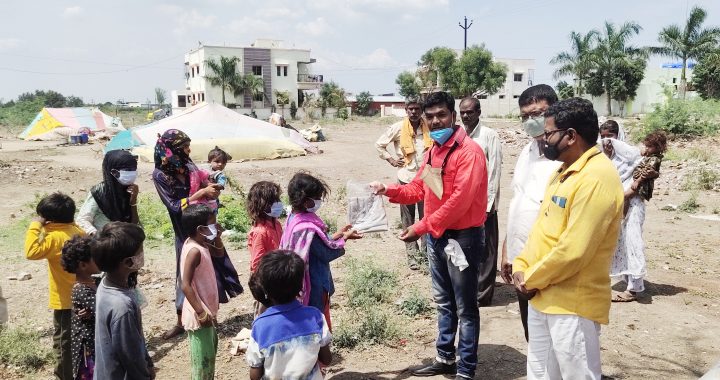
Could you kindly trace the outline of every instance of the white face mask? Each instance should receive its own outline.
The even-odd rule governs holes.
[[[135,181],[137,177],[137,171],[118,170],[117,173],[116,177],[118,181],[121,185],[128,186],[134,184]]]
[[[271,206],[271,211],[265,214],[273,218],[278,218],[281,216],[284,209],[284,204],[281,202],[274,202]]]
[[[133,263],[128,268],[134,271],[137,271],[143,267],[144,265],[144,251],[141,251],[139,254],[134,256],[130,257],[131,262]]]
[[[200,234],[204,236],[208,241],[214,241],[217,236],[217,228],[216,224],[209,224],[211,225],[204,226],[205,227],[207,228],[210,233],[209,235],[206,235],[201,232]],[[203,226],[199,226],[198,228],[199,228],[203,227]]]
[[[314,206],[310,208],[307,209],[307,212],[310,212],[315,213],[321,208],[322,204],[322,199],[314,199]]]

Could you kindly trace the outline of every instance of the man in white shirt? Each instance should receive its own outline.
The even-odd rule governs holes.
[[[381,158],[385,160],[394,167],[399,168],[397,176],[400,184],[410,183],[414,178],[423,161],[424,152],[432,146],[432,140],[429,135],[428,125],[422,117],[422,107],[418,98],[407,98],[405,108],[407,115],[404,119],[388,127],[384,133],[379,137],[375,144]],[[420,265],[427,262],[425,237],[421,237],[419,247],[416,241],[406,243],[406,250],[409,268],[413,270],[419,269]],[[400,205],[402,229],[405,230],[416,222],[415,211],[417,207],[417,220],[423,219],[423,202],[421,201],[416,204],[406,205]],[[387,150],[392,143],[391,153]]]
[[[521,252],[529,236],[530,231],[537,217],[547,183],[560,166],[559,162],[549,160],[543,156],[541,146],[543,142],[544,124],[544,112],[553,104],[558,101],[556,93],[550,86],[542,84],[530,87],[521,94],[518,101],[524,130],[533,139],[524,147],[519,156],[515,166],[512,183],[513,195],[509,208],[506,236],[502,246],[501,269],[501,276],[506,283],[512,283],[512,262]],[[517,292],[521,318],[526,339],[528,340],[527,318],[528,314],[528,299],[524,294]]]
[[[502,165],[502,149],[500,140],[497,132],[490,128],[480,124],[481,107],[478,99],[469,97],[462,100],[459,107],[462,122],[469,137],[479,144],[485,153],[488,171],[487,212],[487,218],[485,224],[485,245],[488,252],[486,261],[481,264],[479,280],[478,297],[478,306],[483,307],[491,305],[494,292],[496,274],[497,270],[498,232],[497,207],[499,200],[499,188]]]

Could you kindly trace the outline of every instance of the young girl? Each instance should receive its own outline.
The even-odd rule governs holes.
[[[612,262],[610,275],[614,277],[621,277],[627,282],[627,289],[622,292],[613,292],[611,300],[615,302],[630,302],[636,300],[638,293],[644,292],[644,277],[647,273],[642,232],[645,216],[645,201],[651,199],[653,190],[654,179],[658,177],[662,155],[666,149],[666,136],[661,132],[653,132],[646,137],[644,141],[645,148],[642,154],[643,158],[633,171],[633,181],[631,185],[625,192],[625,213],[616,251]]]
[[[251,255],[250,266],[250,271],[255,272],[260,260],[265,253],[278,249],[282,233],[282,228],[278,220],[282,213],[284,206],[280,200],[281,191],[280,186],[275,183],[266,181],[261,181],[252,185],[248,193],[246,207],[253,224],[252,228],[248,235],[248,249]]]
[[[349,239],[360,239],[362,235],[353,230],[351,225],[347,225],[330,237],[325,224],[316,213],[320,209],[323,200],[329,193],[329,188],[324,182],[307,173],[299,172],[293,176],[288,185],[288,194],[292,208],[292,213],[288,217],[280,245],[281,248],[291,250],[300,256],[306,264],[304,282],[301,296],[302,304],[316,307],[324,313],[328,326],[332,326],[330,316],[330,297],[334,292],[334,285],[329,263],[345,254],[345,241]]]
[[[66,272],[75,274],[76,280],[72,290],[71,344],[72,350],[72,358],[73,380],[93,380],[95,353],[95,304],[97,285],[91,275],[101,273],[91,256],[90,244],[91,238],[83,236],[75,236],[64,244],[62,251],[61,264]]]
[[[192,379],[213,379],[218,340],[217,333],[215,326],[217,313],[219,308],[219,294],[210,250],[215,254],[223,254],[224,250],[220,236],[222,231],[216,223],[216,217],[213,211],[206,205],[199,204],[190,206],[183,211],[182,222],[184,232],[188,237],[183,246],[180,259],[181,277],[181,287],[185,297],[182,307],[182,324],[189,337]]]
[[[301,305],[297,298],[303,286],[305,264],[301,258],[290,251],[279,251],[269,252],[261,259],[257,269],[250,277],[249,286],[254,298],[269,308],[254,321],[250,340],[245,357],[250,367],[250,380],[266,379],[298,379],[319,380],[323,378],[319,364],[329,365],[332,358],[330,350],[331,335],[323,314],[315,308]]]

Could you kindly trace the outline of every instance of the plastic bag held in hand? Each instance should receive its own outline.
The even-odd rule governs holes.
[[[388,223],[386,213],[381,195],[376,195],[366,182],[357,182],[352,180],[347,182],[346,188],[348,207],[348,224],[352,225],[354,230],[360,233],[388,231]]]

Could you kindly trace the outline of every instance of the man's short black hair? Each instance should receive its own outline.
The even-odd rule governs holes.
[[[518,100],[519,107],[523,107],[543,100],[547,102],[548,105],[553,105],[558,101],[558,97],[555,91],[551,86],[544,84],[538,84],[530,87],[524,90],[521,94]]]
[[[202,204],[195,204],[187,207],[186,209],[182,211],[181,221],[183,232],[186,236],[193,236],[197,230],[198,227],[206,225],[209,218],[213,215],[213,211],[206,205]]]
[[[285,304],[294,300],[299,294],[302,289],[305,270],[305,265],[303,260],[296,254],[292,251],[286,250],[275,250],[264,255],[261,259],[256,271],[251,276],[248,284],[254,298],[259,302],[266,306],[272,306],[271,303],[278,304]]]
[[[446,106],[451,112],[455,112],[455,101],[452,95],[447,92],[440,91],[429,94],[422,105],[423,113],[428,108],[435,106],[442,105]]]
[[[587,144],[591,146],[596,144],[599,132],[598,118],[591,101],[581,98],[575,97],[559,101],[549,107],[545,114],[546,119],[553,116],[556,128],[561,129],[573,128]]]
[[[479,99],[471,96],[469,97],[463,98],[460,103],[461,104],[467,102],[469,102],[473,104],[474,105],[474,109],[479,112],[481,111],[481,105]]]
[[[74,220],[74,216],[76,208],[74,200],[65,194],[59,192],[55,192],[42,198],[36,207],[36,213],[47,221],[59,223],[72,223]]]
[[[135,224],[123,222],[110,222],[97,232],[91,244],[91,252],[93,259],[100,270],[106,272],[114,272],[123,260],[136,254],[142,247],[145,238],[145,234],[142,228]]]

